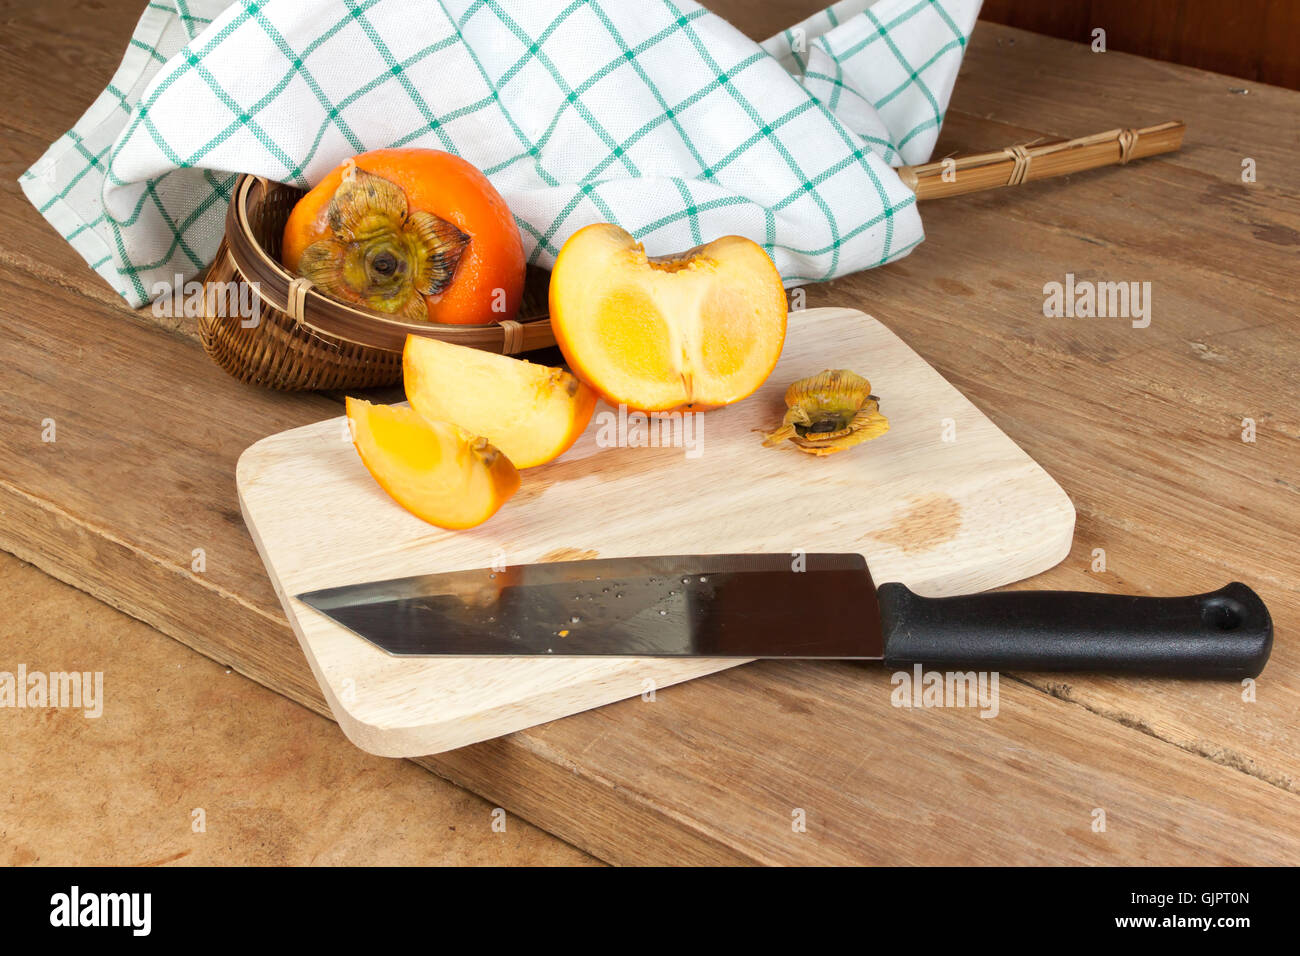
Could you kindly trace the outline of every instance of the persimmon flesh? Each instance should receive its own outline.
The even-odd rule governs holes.
[[[420,519],[444,529],[463,529],[477,526],[492,516],[519,488],[519,474],[510,460],[490,443],[450,423],[426,420],[409,406],[376,405],[349,397],[345,403],[355,446],[367,470],[396,502]]]
[[[726,236],[676,256],[650,258],[628,232],[613,224],[595,224],[579,230],[562,247],[553,270],[550,287],[550,316],[556,340],[572,370],[611,403],[647,412],[684,408],[704,409],[731,404],[748,396],[764,382],[779,359],[785,336],[787,312],[784,290],[775,265],[759,245],[744,237]]]
[[[407,339],[403,357],[403,373],[406,395],[412,407],[426,418],[453,422],[472,433],[485,437],[519,468],[528,468],[553,460],[569,448],[584,431],[591,418],[596,400],[595,392],[566,370],[412,334]]]

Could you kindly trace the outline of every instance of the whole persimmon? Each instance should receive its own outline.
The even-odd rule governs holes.
[[[519,308],[523,290],[525,263],[521,235],[506,203],[484,174],[465,160],[444,151],[419,148],[394,148],[370,151],[343,162],[300,199],[291,212],[283,235],[282,260],[287,269],[311,280],[317,290],[339,300],[407,320],[454,324],[487,324],[512,317]]]

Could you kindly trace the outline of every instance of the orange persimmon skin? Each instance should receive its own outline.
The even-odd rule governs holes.
[[[524,283],[525,260],[521,234],[506,203],[482,172],[465,160],[444,151],[420,148],[391,148],[370,151],[356,156],[353,160],[360,169],[389,180],[404,190],[410,211],[424,210],[455,225],[471,238],[457,266],[452,283],[440,294],[425,297],[430,322],[456,324],[488,324],[513,317],[520,306]],[[283,235],[282,262],[295,275],[305,248],[332,235],[327,220],[328,206],[342,180],[347,163],[339,165],[299,200],[291,212]],[[502,311],[497,290],[503,290],[504,307]]]

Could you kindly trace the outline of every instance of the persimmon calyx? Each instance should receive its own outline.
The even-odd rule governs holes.
[[[351,164],[330,202],[326,215],[331,235],[308,246],[299,263],[299,272],[323,292],[339,299],[358,302],[375,311],[417,320],[428,318],[424,297],[439,294],[452,283],[457,265],[471,238],[451,223],[421,209],[411,213],[405,193],[395,183]]]
[[[763,445],[773,447],[788,439],[802,451],[819,456],[833,454],[881,435],[890,429],[888,421],[879,411],[879,399],[871,393],[871,385],[867,379],[849,370],[828,370],[789,385],[785,396],[787,410],[781,426],[764,438]]]

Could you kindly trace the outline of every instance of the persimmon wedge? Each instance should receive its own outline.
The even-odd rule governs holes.
[[[521,469],[549,462],[567,450],[588,426],[596,401],[596,392],[565,370],[412,334],[407,339],[402,360],[406,395],[412,407],[427,419],[453,422],[472,433],[483,436]]]
[[[444,529],[463,529],[477,526],[489,518],[519,489],[519,473],[509,459],[485,439],[477,437],[451,423],[427,420],[412,408],[373,404],[349,397],[345,403],[355,446],[367,470],[397,503],[419,518]]]
[[[768,255],[753,241],[737,236],[724,237],[678,255],[650,258],[628,232],[613,224],[595,224],[577,231],[562,247],[553,269],[549,297],[551,323],[558,343],[573,371],[611,403],[650,413],[685,407],[703,409],[731,404],[753,393],[774,369],[784,342],[787,315],[786,300],[780,276]]]

